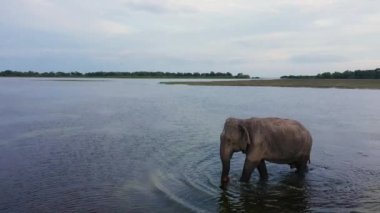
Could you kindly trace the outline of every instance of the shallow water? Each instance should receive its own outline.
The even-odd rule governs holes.
[[[179,85],[160,85],[158,80],[51,81],[44,79],[0,78],[0,211],[9,212],[115,211],[120,212],[184,212],[188,211],[207,212],[249,211],[256,212],[353,211],[380,212],[380,90],[309,89],[305,88],[213,87],[195,87]],[[242,184],[238,182],[245,156],[237,152],[233,157],[231,168],[231,182],[226,192],[219,189],[221,166],[219,158],[219,136],[225,119],[230,116],[244,118],[255,116],[274,116],[292,118],[301,121],[312,133],[314,141],[309,172],[303,177],[298,176],[287,166],[268,163],[269,181],[259,181],[257,170],[253,173],[250,184]]]

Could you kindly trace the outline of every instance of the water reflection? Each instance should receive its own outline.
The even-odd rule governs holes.
[[[310,201],[307,182],[305,175],[299,175],[294,173],[290,173],[281,176],[279,181],[275,183],[271,181],[261,180],[255,183],[249,184],[240,184],[237,191],[232,190],[222,191],[220,194],[218,202],[219,206],[218,208],[219,212],[280,212],[284,210],[298,212],[304,212],[310,209]]]

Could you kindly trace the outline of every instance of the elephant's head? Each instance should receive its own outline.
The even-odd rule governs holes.
[[[221,140],[220,145],[220,156],[222,163],[223,167],[222,171],[221,180],[222,188],[228,183],[229,179],[228,175],[230,168],[230,160],[234,152],[242,151],[244,154],[247,148],[247,147],[251,142],[249,134],[244,120],[237,119],[233,118],[228,118],[225,122],[224,128],[221,134],[220,139]]]

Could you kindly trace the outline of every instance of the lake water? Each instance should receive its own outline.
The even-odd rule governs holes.
[[[0,78],[0,212],[62,212],[66,211],[117,212],[208,212],[250,211],[255,212],[302,212],[306,211],[339,212],[357,211],[362,212],[380,212],[380,90],[361,90],[253,87],[203,87],[159,84],[159,80],[131,80],[115,79],[99,81],[54,81],[49,79]],[[269,181],[259,181],[257,170],[253,173],[250,184],[242,184],[238,181],[244,162],[244,154],[237,153],[233,156],[230,175],[232,180],[226,192],[219,188],[221,165],[219,157],[219,136],[226,118],[231,116],[242,118],[268,116],[292,118],[300,121],[311,131],[314,140],[309,171],[304,177],[297,176],[288,166],[268,163]]]

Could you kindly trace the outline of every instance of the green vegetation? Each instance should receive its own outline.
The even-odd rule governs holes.
[[[7,70],[0,72],[0,77],[66,77],[75,78],[79,77],[92,78],[197,78],[215,78],[234,79],[232,78],[241,79],[248,79],[251,77],[242,73],[235,75],[228,72],[227,73],[215,72],[212,71],[208,73],[201,73],[197,72],[191,73],[184,73],[176,72],[178,73],[166,72],[148,72],[144,71],[132,72],[102,72],[104,71],[83,73],[79,72],[43,72],[43,73],[31,71],[26,72],[18,71]]]
[[[380,68],[373,70],[362,70],[340,72],[336,72],[332,73],[328,72],[323,73],[312,76],[299,75],[297,76],[292,75],[286,76],[282,76],[281,79],[271,80],[261,80],[239,81],[225,81],[191,82],[161,82],[167,84],[184,84],[188,85],[211,86],[259,86],[282,87],[302,87],[325,88],[329,88],[372,89],[380,89]]]
[[[259,77],[253,77],[254,80],[203,81],[164,82],[160,83],[167,84],[180,84],[206,86],[259,86],[282,87],[303,87],[326,88],[337,88],[380,89],[380,68],[372,70],[362,70],[329,73],[331,72],[320,73],[314,76],[304,76],[300,75],[296,76],[292,75],[286,76],[282,76],[281,79],[271,80],[257,80]],[[76,72],[43,72],[43,73],[31,71],[26,72],[8,70],[0,72],[0,77],[53,77],[58,78],[62,77],[77,78],[79,79],[84,78],[167,78],[210,79],[250,79],[250,76],[242,73],[233,76],[230,72],[225,73],[218,72],[200,73],[196,72],[192,73],[188,73],[154,72],[147,72],[143,71],[133,72],[90,72],[86,73]]]
[[[380,89],[380,80],[376,79],[278,79],[274,80],[248,80],[218,81],[188,82],[160,82],[166,84],[183,84],[187,85],[208,86],[253,86],[285,87],[302,87],[325,88],[335,88],[358,89]]]
[[[321,73],[314,76],[296,75],[298,76],[291,75],[287,76],[283,76],[280,78],[285,79],[380,79],[380,68],[378,68],[374,70],[364,70],[348,71],[348,70],[344,72],[333,72],[335,73],[327,72]]]

